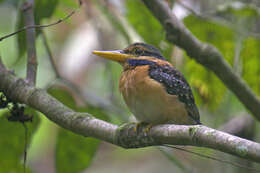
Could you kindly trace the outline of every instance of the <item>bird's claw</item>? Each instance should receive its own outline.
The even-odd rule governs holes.
[[[136,125],[133,130],[135,131],[133,132],[137,132],[137,133],[142,131],[146,133],[148,133],[152,127],[152,124],[149,124],[145,122],[139,122],[137,123],[136,124]]]

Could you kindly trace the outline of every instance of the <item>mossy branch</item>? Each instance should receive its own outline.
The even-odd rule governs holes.
[[[0,91],[5,93],[6,96],[14,101],[25,104],[43,113],[49,119],[62,127],[80,135],[92,137],[120,146],[126,148],[135,148],[167,144],[176,145],[187,145],[211,148],[235,155],[246,159],[260,163],[260,144],[255,142],[240,138],[223,132],[200,125],[195,126],[173,125],[161,125],[152,127],[148,132],[144,129],[141,128],[138,132],[135,130],[136,124],[132,123],[121,126],[120,127],[98,119],[87,113],[78,113],[67,107],[51,96],[44,90],[36,88],[28,83],[24,80],[18,78],[5,68],[0,68]]]

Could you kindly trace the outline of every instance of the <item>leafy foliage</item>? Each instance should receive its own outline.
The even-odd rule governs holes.
[[[141,37],[143,38],[146,43],[151,44],[155,46],[160,49],[165,57],[168,58],[170,57],[170,53],[172,49],[172,47],[169,43],[168,44],[164,38],[165,36],[165,32],[163,28],[159,22],[144,5],[141,1],[135,0],[127,0],[126,2],[126,6],[127,10],[126,17],[130,23]]]
[[[92,138],[86,138],[75,134],[66,130],[62,129],[60,129],[60,130],[57,137],[58,140],[56,146],[56,164],[57,172],[60,173],[74,173],[80,172],[89,166],[99,145],[100,141],[96,139]]]
[[[23,168],[21,157],[22,156],[24,151],[25,137],[25,130],[22,124],[17,122],[9,122],[5,116],[5,111],[2,111],[0,117],[0,152],[3,157],[4,155],[4,159],[1,159],[0,164],[0,171],[1,173],[12,172],[22,172]],[[28,143],[30,143],[31,138],[33,134],[36,130],[39,124],[39,120],[38,113],[32,109],[30,108],[26,108],[24,113],[28,114],[33,115],[33,122],[31,123],[26,123],[28,130],[29,135],[28,136]]]
[[[188,74],[187,76],[191,84],[195,88],[196,92],[195,96],[197,101],[201,103],[207,104],[210,108],[216,108],[221,102],[225,93],[226,89],[224,85],[215,75],[215,74],[202,66],[197,64],[194,60],[187,59],[186,63],[185,70]],[[201,20],[191,15],[184,19],[185,25],[190,29],[193,34],[201,40],[212,44],[218,48],[229,63],[232,64],[234,55],[234,36],[232,30],[212,22],[206,21]]]
[[[191,15],[184,19],[185,24],[197,38],[205,42],[210,43],[217,47],[232,67],[234,59],[237,39],[241,34],[244,38],[240,58],[242,65],[242,76],[255,91],[260,95],[260,52],[259,48],[260,44],[259,39],[248,35],[252,32],[256,32],[254,29],[259,19],[259,9],[249,6],[244,6],[241,8],[227,7],[218,10],[215,15],[231,23],[233,27],[230,29],[214,22],[202,20]],[[57,172],[80,172],[89,166],[101,141],[94,139],[80,136],[64,129],[59,129],[56,146],[56,164]],[[182,70],[186,75],[190,83],[194,88],[196,100],[212,109],[219,108],[221,104],[225,106],[223,115],[230,111],[229,101],[233,104],[239,101],[227,98],[226,88],[220,80],[212,73],[186,56],[185,63]],[[172,50],[172,45],[165,40],[165,33],[163,28],[140,0],[126,0],[126,18],[131,25],[146,43],[152,44],[159,48],[166,58],[170,58]],[[23,152],[24,130],[21,124],[8,122],[4,116],[4,112],[0,112],[0,152],[4,157],[0,163],[0,172],[21,172],[22,168],[21,159]],[[65,7],[74,8],[77,6],[76,0],[37,0],[35,3],[35,23],[40,24],[45,19],[49,19],[54,16],[61,18],[65,13],[63,9],[61,13],[58,8],[61,4]],[[106,112],[92,106],[78,107],[72,94],[67,89],[60,87],[53,87],[48,90],[48,92],[67,106],[76,111],[83,112],[87,112],[99,118],[107,121],[109,120]],[[128,34],[127,31],[117,18],[108,10],[106,6],[101,6],[97,0],[97,3],[108,20],[113,25],[117,32],[121,33],[129,43],[131,39]],[[26,45],[25,32],[21,32],[17,38],[20,58],[26,50]],[[39,122],[38,117],[34,115],[34,122],[28,124],[31,134],[35,131]],[[18,13],[17,28],[22,28],[24,24],[22,12]],[[113,66],[111,72],[114,78],[118,79],[119,66]],[[14,0],[4,1],[10,3],[17,7],[19,3]],[[238,104],[235,104],[235,110],[238,110]],[[169,0],[168,3],[172,4],[174,0]],[[26,110],[31,112],[36,115],[35,111]],[[0,0],[1,4],[4,0]]]
[[[259,72],[260,71],[259,66],[260,62],[259,55],[259,37],[257,37],[251,36],[251,34],[256,32],[256,28],[255,30],[257,24],[260,19],[260,9],[254,6],[250,5],[243,4],[245,5],[241,5],[241,7],[237,8],[232,8],[232,6],[228,6],[218,11],[218,15],[231,22],[234,24],[234,31],[237,32],[237,37],[241,37],[243,38],[243,42],[242,49],[240,53],[240,58],[242,62],[242,75],[243,77],[253,89],[257,94],[260,94],[259,83],[260,83]]]
[[[217,11],[217,15],[222,18],[230,22],[234,25],[234,28],[232,28],[236,31],[237,30],[243,33],[243,34],[247,34],[247,32],[251,32],[254,27],[254,25],[257,25],[257,20],[259,20],[260,16],[260,10],[256,7],[252,5],[240,4],[239,6],[235,6],[229,5],[224,6]]]
[[[35,6],[34,10],[35,16],[34,14],[35,18],[35,22],[36,24],[40,24],[41,21],[46,18],[50,18],[54,13],[59,2],[59,0],[47,0],[49,1],[43,0],[38,0],[36,1],[35,2]]]
[[[253,37],[249,37],[244,41],[243,48],[241,52],[241,59],[243,63],[242,75],[247,82],[253,89],[259,96],[260,94],[260,61],[259,56],[260,58],[260,52],[259,48],[260,44],[260,40],[254,39]]]
[[[77,135],[64,129],[60,129],[57,139],[56,150],[56,162],[57,172],[68,173],[79,172],[88,167],[99,145],[100,141],[96,139],[88,138]],[[57,87],[52,87],[47,91],[57,99],[67,106],[76,111],[83,112],[87,112],[92,113],[98,115],[98,118],[103,119],[107,119],[106,115],[100,111],[91,107],[77,107],[73,98],[69,92],[63,88]]]
[[[5,3],[9,5],[11,5],[15,7],[17,7],[19,3],[19,1],[15,0],[0,0],[0,3]]]
[[[252,37],[246,38],[253,31],[254,25],[259,18],[259,13],[257,9],[249,6],[243,6],[240,8],[232,8],[228,6],[228,7],[218,10],[217,15],[223,20],[229,21],[232,26],[232,30],[221,25],[217,24],[212,21],[201,20],[191,15],[184,19],[185,24],[191,31],[191,32],[201,40],[212,44],[217,47],[229,63],[233,65],[237,40],[241,38],[245,40],[242,45],[242,49],[240,53],[240,59],[242,62],[242,75],[249,84],[259,94],[259,83],[260,81],[258,76],[259,72],[259,57],[259,52],[257,47],[259,46],[259,40]],[[185,69],[189,75],[192,84],[198,91],[196,95],[202,103],[206,103],[212,108],[216,108],[221,102],[226,91],[225,87],[222,83],[212,72],[208,72],[208,70],[191,60],[187,60],[187,65]]]

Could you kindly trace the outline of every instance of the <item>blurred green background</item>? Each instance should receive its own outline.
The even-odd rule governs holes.
[[[125,122],[134,121],[133,117],[126,107],[118,90],[118,82],[122,69],[120,65],[100,58],[90,54],[94,50],[100,50],[121,49],[134,42],[146,42],[159,48],[163,54],[176,68],[182,72],[192,87],[196,102],[201,114],[201,122],[206,126],[227,131],[240,125],[246,124],[242,137],[259,142],[259,124],[247,111],[239,101],[214,74],[187,56],[183,50],[165,40],[165,32],[162,27],[140,0],[83,0],[81,8],[77,0],[35,0],[35,24],[48,24],[66,16],[73,10],[77,11],[71,18],[57,25],[37,30],[37,40],[36,44],[38,63],[37,87],[44,88],[52,95],[68,106],[76,111],[88,112],[100,119],[119,125]],[[250,172],[250,171],[196,156],[182,151],[154,147],[126,150],[92,138],[81,137],[59,127],[45,118],[42,114],[27,108],[34,116],[34,123],[28,123],[29,133],[30,134],[28,152],[27,172],[44,173],[76,173],[80,172],[97,173],[109,172],[118,173],[122,172],[127,173],[133,172],[142,173],[172,172],[181,173],[186,172],[215,173]],[[238,74],[245,80],[259,97],[260,89],[260,0],[178,0],[164,0],[172,11],[187,27],[196,37],[217,47],[234,70]],[[22,124],[8,122],[5,117],[7,110],[0,110],[0,153],[2,157],[0,161],[0,173],[10,173],[23,172],[22,165],[22,159],[24,143],[24,130]],[[17,76],[24,77],[26,69],[26,48],[25,31],[0,42],[0,54],[5,65],[14,71]],[[0,37],[12,32],[24,26],[23,15],[20,9],[24,2],[16,0],[0,0]],[[231,161],[251,167],[260,169],[259,165],[242,160],[226,154],[203,148],[186,147],[193,151]]]

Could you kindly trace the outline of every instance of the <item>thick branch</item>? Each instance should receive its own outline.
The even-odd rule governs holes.
[[[27,53],[27,72],[26,77],[29,82],[34,85],[35,85],[36,81],[37,69],[37,60],[36,53],[35,34],[35,29],[33,28],[26,30],[26,35]],[[24,16],[25,26],[32,26],[35,24],[34,19],[34,9],[33,11],[34,0],[29,0],[29,1],[24,3],[22,10],[24,12]]]
[[[181,21],[179,21],[164,2],[159,0],[142,0],[147,7],[153,14],[161,23],[164,27],[167,34],[167,39],[171,42],[177,45],[185,50],[190,57],[194,59],[201,64],[214,72],[223,82],[239,99],[245,106],[248,110],[252,112],[257,119],[260,120],[260,101],[243,79],[238,76],[231,68],[219,51],[212,45],[203,43],[196,38],[184,25]]]
[[[161,125],[152,127],[148,133],[143,129],[137,132],[134,130],[136,126],[135,124],[127,124],[121,127],[116,126],[101,120],[97,119],[86,113],[77,113],[62,104],[43,90],[35,88],[34,86],[30,85],[23,80],[16,77],[5,69],[0,68],[0,91],[4,92],[9,98],[18,102],[26,104],[45,114],[48,118],[59,125],[80,135],[93,137],[127,148],[134,148],[148,146],[167,144],[178,145],[189,145],[212,148],[260,163],[260,144],[254,142],[230,135],[226,133],[209,128],[205,126],[194,126],[172,125]]]

